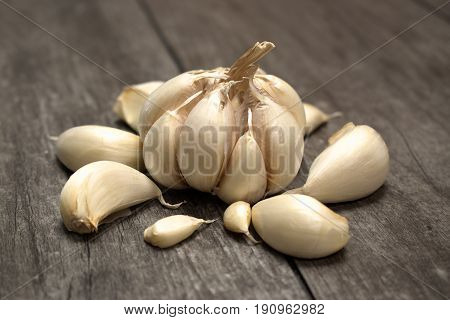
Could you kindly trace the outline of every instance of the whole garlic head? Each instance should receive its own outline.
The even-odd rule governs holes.
[[[181,188],[190,186],[201,191],[215,193],[228,204],[239,200],[254,203],[261,199],[264,195],[276,193],[288,185],[298,173],[303,155],[303,138],[306,122],[303,106],[299,96],[292,87],[280,78],[262,73],[254,64],[275,46],[269,42],[261,42],[249,49],[229,68],[220,67],[212,70],[197,70],[184,73],[169,80],[163,84],[151,94],[142,109],[140,116],[139,130],[143,146],[143,154],[145,165],[152,178],[169,188]]]

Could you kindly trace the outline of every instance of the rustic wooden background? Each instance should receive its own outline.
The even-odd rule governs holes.
[[[10,299],[116,299],[411,299],[448,298],[450,294],[449,276],[450,138],[450,5],[421,20],[445,1],[441,0],[390,1],[238,1],[115,0],[51,1],[0,0],[0,297]],[[228,65],[254,41],[271,40],[278,46],[262,63],[262,68],[287,80],[310,102],[319,104],[326,111],[341,111],[345,115],[321,128],[307,140],[303,170],[293,185],[298,186],[304,181],[309,164],[324,147],[328,137],[347,121],[374,126],[382,135],[390,148],[391,172],[384,186],[368,199],[330,206],[349,219],[352,239],[344,250],[327,258],[312,261],[289,258],[263,245],[250,245],[241,237],[225,231],[221,223],[215,223],[176,247],[166,250],[155,249],[143,242],[143,230],[153,222],[175,212],[163,208],[155,201],[133,209],[136,214],[100,228],[96,235],[82,236],[65,231],[59,213],[59,194],[70,173],[55,158],[54,142],[48,139],[71,127],[86,124],[99,124],[126,128],[110,110],[123,85],[118,79],[131,83],[170,78],[185,70]],[[178,212],[205,218],[220,217],[226,206],[214,197],[193,191],[167,193],[168,201],[189,200]],[[389,43],[385,42],[409,27],[413,26]]]

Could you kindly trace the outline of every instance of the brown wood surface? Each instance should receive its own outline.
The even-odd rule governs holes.
[[[36,1],[32,6],[27,2],[9,0],[8,4],[50,32],[53,37],[0,1],[0,135],[0,298],[97,299],[111,298],[134,299],[231,299],[235,298],[276,299],[448,298],[450,264],[449,237],[450,152],[449,148],[450,46],[449,5],[421,22],[372,54],[375,49],[422,18],[442,3],[433,0],[393,1],[214,1]],[[262,68],[289,81],[307,101],[319,104],[326,111],[342,111],[345,115],[321,128],[307,140],[302,171],[292,186],[300,186],[314,157],[324,148],[327,137],[347,121],[373,126],[380,132],[388,144],[391,157],[391,171],[385,186],[367,198],[354,202],[330,206],[349,218],[352,238],[344,250],[330,257],[312,261],[288,258],[263,245],[253,246],[240,237],[226,232],[220,222],[212,224],[173,249],[159,250],[145,244],[141,233],[151,222],[175,212],[163,208],[155,201],[133,209],[135,214],[100,228],[97,235],[81,236],[65,231],[59,212],[59,194],[70,173],[56,160],[54,145],[50,138],[73,126],[85,124],[99,124],[127,128],[111,112],[112,103],[124,84],[167,79],[185,70],[228,65],[247,47],[260,40],[273,41],[278,47],[263,60]],[[220,217],[226,205],[214,197],[194,191],[167,192],[168,201],[189,200],[178,212],[205,218]]]

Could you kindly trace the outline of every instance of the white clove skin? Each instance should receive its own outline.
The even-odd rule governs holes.
[[[122,210],[154,198],[158,198],[161,204],[172,209],[178,208],[181,204],[172,205],[165,202],[160,189],[146,176],[142,173],[130,167],[120,163],[109,161],[98,161],[86,165],[75,172],[66,183],[62,190],[60,198],[60,210],[64,223],[68,230],[82,234],[97,231],[98,226],[104,222],[109,216]]]
[[[140,113],[142,108],[145,104],[151,93],[153,92],[164,83],[161,81],[152,81],[143,83],[127,87],[126,86],[118,97],[114,106],[113,107],[113,111],[134,130],[138,132],[138,125]]]
[[[210,87],[216,83],[225,76],[223,70],[212,70],[208,71],[202,70],[194,70],[183,73],[167,81],[162,85],[156,89],[142,105],[138,123],[138,128],[141,138],[145,138],[151,126],[164,114],[168,111],[172,111],[178,108],[194,96]]]
[[[306,123],[305,113],[302,101],[295,89],[282,79],[273,75],[263,74],[257,74],[253,81],[255,86],[260,89],[264,92],[276,103],[282,106],[293,115],[300,127],[304,128]]]
[[[233,203],[225,210],[223,219],[224,221],[224,227],[228,230],[232,232],[241,233],[245,235],[254,243],[258,243],[249,232],[249,228],[251,221],[251,208],[249,203],[242,201],[238,201]]]
[[[252,125],[254,129],[254,137],[260,148],[264,158],[266,166],[267,180],[267,186],[266,193],[270,195],[279,192],[289,185],[298,173],[302,161],[304,144],[303,138],[304,127],[300,125],[294,114],[290,112],[286,112],[286,106],[280,105],[270,98],[260,93],[253,83],[253,81],[248,81],[252,94],[260,101],[252,107]],[[301,109],[302,114],[304,109]]]
[[[118,162],[139,170],[143,170],[144,166],[142,156],[142,145],[139,136],[119,129],[109,127],[94,125],[87,125],[85,126],[80,126],[69,129],[64,132],[58,137],[56,145],[56,154],[60,161],[70,170],[75,171],[89,163],[97,161],[106,160]]]
[[[342,115],[339,111],[331,114],[327,114],[322,111],[317,107],[311,104],[307,103],[303,103],[306,119],[306,130],[305,134],[308,135],[310,134],[322,125],[326,123],[333,118],[338,117]]]
[[[175,215],[168,217],[159,220],[144,231],[144,240],[154,246],[161,248],[167,248],[175,245],[186,239],[194,233],[202,224],[210,224],[216,220],[204,220],[185,215]]]
[[[232,102],[228,97],[228,93],[231,87],[229,84],[223,84],[212,91],[197,103],[187,117],[183,127],[183,132],[180,136],[179,140],[177,157],[181,173],[189,185],[203,192],[212,192],[218,183],[227,161],[237,140],[237,137],[232,130],[238,121],[234,112],[235,108],[232,107]],[[211,169],[207,173],[192,169],[202,167],[203,159],[208,159],[212,163],[207,163]],[[204,129],[209,127],[212,128],[219,128],[215,135],[209,134],[204,134]],[[216,157],[211,157],[211,149],[213,154]],[[205,144],[209,148],[204,148]],[[208,167],[204,163],[203,167]]]
[[[221,179],[218,188],[214,191],[220,199],[227,203],[232,203],[240,200],[251,203],[254,203],[263,197],[267,187],[267,179],[264,158],[261,150],[253,136],[252,127],[252,112],[248,109],[248,131],[240,137],[235,145],[227,165],[227,169]]]
[[[330,144],[312,163],[307,181],[303,187],[287,191],[286,194],[303,194],[311,196],[324,203],[335,203],[356,200],[368,196],[382,186],[387,176],[389,169],[389,155],[387,146],[381,136],[371,127],[364,125],[356,126],[352,123],[348,123],[328,140]]]
[[[160,87],[164,82],[160,81],[151,81],[126,87],[125,87],[117,98],[113,108],[114,113],[121,119],[127,123],[133,130],[138,131],[139,117],[142,108],[145,104],[151,93]]]
[[[337,214],[315,199],[311,197],[303,195],[280,195],[261,201],[252,207],[252,223],[259,236],[269,245],[276,250],[283,253],[294,257],[310,259],[321,258],[334,253],[342,249],[347,243],[349,239],[349,231],[348,222],[346,218]]]

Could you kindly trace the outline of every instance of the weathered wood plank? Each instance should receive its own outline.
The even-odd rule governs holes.
[[[144,243],[142,234],[144,229],[157,219],[175,213],[161,207],[156,201],[134,209],[135,215],[101,228],[97,236],[81,236],[65,231],[59,213],[59,192],[70,174],[56,161],[53,144],[47,136],[55,135],[72,126],[91,123],[121,126],[110,110],[113,100],[120,91],[122,84],[6,7],[0,6],[0,68],[1,78],[0,159],[0,195],[2,202],[0,209],[0,297],[15,298],[53,298],[92,299],[115,298],[129,299],[222,298],[306,298],[310,297],[298,276],[282,256],[274,252],[266,252],[262,246],[250,246],[241,238],[227,234],[219,222],[206,228],[186,242],[170,250],[157,250]],[[178,70],[161,43],[138,4],[134,2],[68,1],[41,1],[38,7],[30,7],[26,1],[10,1],[13,6],[125,81],[133,83],[154,79],[167,79],[177,74]],[[187,213],[200,217],[211,218],[219,216],[225,207],[217,199],[192,191],[166,195],[170,201],[186,199],[190,202],[176,213]]]
[[[296,260],[297,265],[316,298],[324,299],[333,298],[359,299],[364,298],[441,298],[450,296],[448,276],[450,261],[448,246],[449,222],[448,208],[449,204],[450,152],[448,148],[450,129],[445,120],[449,118],[449,66],[450,41],[447,22],[435,17],[430,18],[321,89],[314,91],[322,84],[424,16],[428,11],[411,1],[391,2],[346,1],[337,3],[333,2],[282,1],[275,4],[271,1],[203,1],[189,2],[165,1],[164,3],[147,1],[170,44],[174,48],[186,69],[230,64],[231,58],[256,41],[267,40],[275,42],[278,48],[265,59],[262,65],[266,70],[284,78],[305,95],[315,92],[305,100],[322,104],[327,111],[344,111],[344,117],[333,121],[309,139],[306,146],[303,172],[293,185],[298,186],[306,178],[307,168],[318,153],[325,147],[326,139],[346,121],[371,125],[380,132],[388,144],[392,160],[391,171],[386,184],[372,196],[355,202],[331,206],[349,218],[353,237],[346,249],[331,257],[314,261]]]

